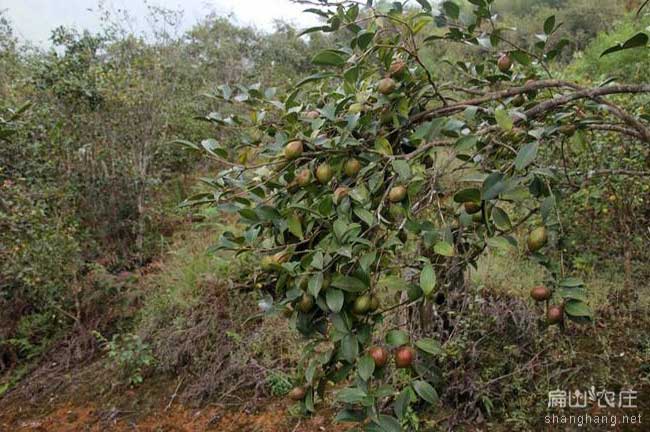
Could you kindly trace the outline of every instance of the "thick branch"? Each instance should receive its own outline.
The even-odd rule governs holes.
[[[451,115],[462,111],[469,106],[477,106],[489,102],[503,99],[525,93],[550,88],[557,88],[566,87],[575,89],[580,87],[572,83],[559,80],[540,80],[525,86],[515,87],[509,89],[488,93],[483,96],[436,108],[411,116],[410,123],[415,123],[433,118]]]

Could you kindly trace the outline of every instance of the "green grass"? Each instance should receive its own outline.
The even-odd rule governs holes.
[[[479,259],[477,270],[470,271],[470,280],[474,285],[485,288],[493,292],[528,299],[530,290],[534,286],[546,283],[549,275],[543,267],[533,262],[520,252],[498,253],[489,251]],[[582,278],[586,286],[590,305],[595,309],[611,304],[611,300],[622,296],[624,289],[624,275],[614,266],[580,272],[574,275]],[[650,306],[650,294],[645,290],[637,290],[639,297],[638,306],[645,310]]]

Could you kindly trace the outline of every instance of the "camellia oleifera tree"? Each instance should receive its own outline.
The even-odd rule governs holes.
[[[546,20],[534,50],[526,50],[508,41],[508,29],[500,28],[489,0],[470,0],[464,4],[444,1],[437,10],[424,0],[408,8],[401,2],[377,5],[369,2],[310,2],[320,7],[308,10],[324,17],[323,25],[306,31],[340,32],[341,46],[319,52],[311,60],[320,69],[283,92],[273,88],[222,85],[215,94],[222,109],[204,118],[239,135],[237,146],[226,146],[214,140],[186,144],[208,153],[226,167],[213,178],[204,179],[215,191],[195,197],[195,203],[213,203],[240,216],[239,231],[224,233],[217,247],[260,256],[260,270],[251,275],[251,285],[259,289],[262,306],[271,313],[284,313],[308,339],[301,381],[289,395],[310,412],[317,400],[323,398],[329,382],[340,383],[334,397],[344,406],[338,419],[360,422],[364,430],[400,431],[411,403],[436,403],[438,378],[433,365],[443,343],[454,334],[454,324],[468,295],[464,274],[487,249],[517,248],[519,236],[528,256],[548,269],[548,285],[531,290],[533,299],[546,302],[548,324],[561,324],[566,317],[580,322],[592,318],[582,281],[567,274],[557,247],[563,232],[557,202],[565,193],[561,179],[568,173],[560,163],[561,143],[578,129],[594,134],[617,132],[629,139],[650,142],[647,120],[617,107],[613,99],[650,91],[650,86],[608,83],[596,88],[584,88],[575,83],[554,79],[549,64],[568,42],[553,37],[559,25],[552,16]],[[446,43],[473,46],[481,53],[479,62],[457,62],[455,78],[437,75],[422,58],[428,45]],[[388,295],[377,296],[377,288],[384,279],[391,278]],[[387,333],[380,342],[374,334],[380,323]],[[389,380],[396,371],[403,380]]]

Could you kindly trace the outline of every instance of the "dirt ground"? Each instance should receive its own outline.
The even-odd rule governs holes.
[[[258,413],[236,412],[228,412],[218,407],[199,409],[192,409],[179,405],[149,415],[139,419],[133,418],[133,413],[112,409],[104,409],[91,404],[84,406],[76,406],[71,404],[58,406],[49,414],[33,418],[31,416],[23,417],[19,410],[3,414],[0,424],[1,431],[76,432],[84,431],[93,432],[113,431],[182,432],[207,431],[234,432],[251,431],[267,432],[272,431],[283,432],[344,431],[343,427],[330,425],[322,416],[306,419],[291,418],[287,414],[287,407],[280,403],[275,403],[265,407],[263,411]]]

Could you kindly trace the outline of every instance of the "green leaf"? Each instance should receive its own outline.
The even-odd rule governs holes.
[[[352,364],[358,356],[358,341],[356,335],[348,334],[342,339],[340,352],[342,358]]]
[[[579,287],[584,286],[585,285],[583,281],[579,278],[574,277],[570,277],[564,279],[559,282],[559,286],[568,288]]]
[[[360,388],[353,387],[349,388],[345,388],[337,392],[335,397],[338,401],[351,404],[355,404],[360,402],[364,400],[368,396],[366,392]]]
[[[487,240],[487,245],[491,248],[496,249],[507,250],[515,248],[516,244],[513,245],[512,241],[509,240],[505,237],[500,236],[498,237],[492,237]]]
[[[311,360],[313,361],[310,361],[308,366],[305,371],[305,379],[307,383],[312,384],[314,375],[315,375],[317,365],[315,361]]]
[[[547,18],[544,23],[544,31],[548,36],[552,33],[555,28],[555,25],[556,19],[554,15]]]
[[[577,287],[579,288],[567,288],[559,287],[557,292],[561,298],[566,299],[572,299],[581,301],[586,302],[588,301],[586,290],[583,288]]]
[[[304,403],[305,403],[305,407],[308,412],[315,412],[315,410],[313,398],[313,392],[310,388],[307,392]]]
[[[492,219],[494,223],[499,229],[506,230],[510,229],[512,227],[511,222],[508,215],[505,211],[500,208],[496,206],[492,208],[491,215]]]
[[[481,194],[482,194],[482,200],[487,201],[496,198],[499,194],[505,190],[506,186],[505,182],[503,181],[504,177],[503,173],[496,172],[491,174],[487,177],[483,183]]]
[[[333,288],[329,288],[325,294],[326,299],[326,303],[328,307],[332,312],[336,313],[340,312],[343,306],[344,302],[344,295],[342,291]]]
[[[314,55],[312,59],[312,63],[318,65],[323,65],[340,66],[345,64],[345,60],[342,55],[340,51],[332,50],[327,50],[321,51]]]
[[[648,44],[649,38],[646,34],[641,32],[637,34],[623,43],[620,43],[605,50],[600,56],[601,57],[616,52],[623,50],[640,47],[644,46]]]
[[[322,73],[317,73],[309,76],[303,79],[295,85],[297,86],[295,87],[300,87],[310,82],[320,81],[321,80],[333,77],[334,75],[333,73],[329,72],[320,72]]]
[[[458,192],[454,196],[454,201],[458,203],[473,202],[479,202],[481,199],[481,194],[479,190],[475,188],[471,188],[467,189],[464,189]]]
[[[578,300],[570,299],[565,302],[564,309],[567,314],[574,317],[586,317],[591,318],[593,317],[593,313],[591,309],[585,302]]]
[[[510,55],[514,60],[523,65],[526,66],[531,65],[532,61],[529,55],[522,51],[517,50],[515,51],[510,52]]]
[[[434,252],[440,255],[450,257],[455,255],[454,248],[450,243],[443,241],[439,242],[434,245]]]
[[[503,129],[507,131],[511,131],[514,126],[514,122],[512,118],[509,113],[505,109],[500,108],[495,111],[495,118],[499,126]]]
[[[407,387],[398,395],[394,402],[393,409],[396,415],[400,419],[402,419],[406,413],[409,405],[411,401],[411,390]]]
[[[431,264],[427,264],[422,270],[420,274],[420,286],[425,296],[429,296],[433,291],[436,285],[436,276],[433,268]]]
[[[360,207],[355,207],[353,210],[354,214],[357,216],[365,223],[369,226],[373,226],[374,224],[374,215],[370,212],[367,210]]]
[[[365,50],[368,46],[374,37],[376,33],[363,30],[357,37],[357,44],[361,49]]]
[[[297,37],[299,37],[310,33],[317,32],[329,29],[329,27],[327,26],[315,26],[317,27],[313,27],[307,28],[298,33]]]
[[[398,159],[392,161],[392,166],[394,170],[399,176],[402,181],[408,181],[412,175],[410,167],[407,161]]]
[[[331,284],[334,287],[339,288],[345,291],[352,292],[358,292],[366,290],[368,288],[366,284],[362,281],[354,277],[337,274],[337,275],[333,277]]]
[[[417,1],[422,7],[425,11],[430,12],[432,9],[431,5],[428,0],[417,0]]]
[[[303,233],[300,219],[296,213],[292,213],[289,217],[287,221],[288,226],[288,230],[295,236],[302,240],[303,238]]]
[[[451,1],[445,1],[442,6],[443,6],[444,11],[447,16],[452,19],[458,19],[460,15],[460,8],[455,2]]]
[[[374,372],[375,368],[375,363],[371,356],[365,355],[359,359],[358,366],[357,365],[359,375],[364,381],[368,381]]]
[[[391,346],[396,347],[408,344],[409,340],[410,340],[409,335],[405,332],[401,330],[390,330],[386,335],[386,343]]]
[[[436,391],[430,384],[425,381],[421,380],[413,381],[412,385],[416,393],[424,400],[431,404],[435,404],[438,400],[438,396]]]
[[[443,352],[442,348],[439,342],[433,339],[429,338],[422,338],[415,342],[416,347],[421,350],[429,354],[436,355],[441,355]]]
[[[469,136],[464,136],[458,139],[454,145],[455,150],[458,152],[463,152],[475,149],[476,145],[478,142],[478,138],[473,135],[467,135]]]
[[[518,170],[522,170],[535,160],[538,150],[540,144],[536,141],[524,145],[519,151],[516,157],[515,162],[515,168]]]
[[[376,139],[375,144],[375,150],[381,154],[388,156],[392,155],[393,153],[392,148],[389,141],[385,138],[384,137],[380,137]]]
[[[316,298],[319,294],[321,290],[323,283],[323,272],[318,272],[311,276],[308,282],[308,286],[307,290],[312,296]]]
[[[403,430],[398,420],[392,416],[384,415],[380,415],[378,419],[379,419],[379,425],[383,432],[402,432]]]

